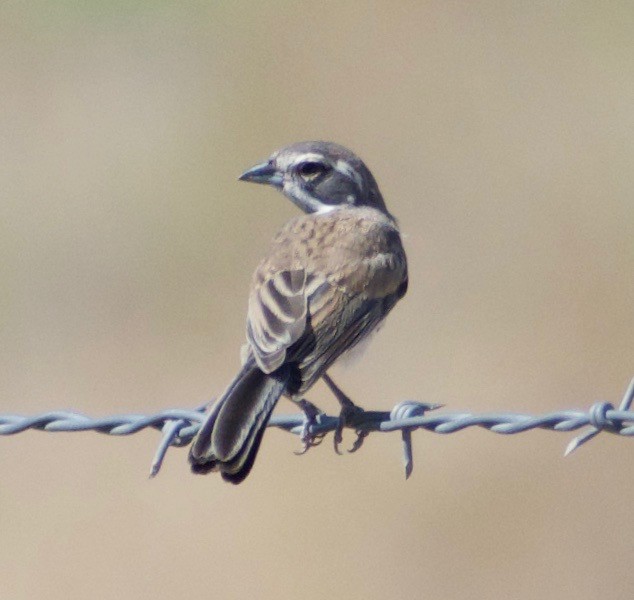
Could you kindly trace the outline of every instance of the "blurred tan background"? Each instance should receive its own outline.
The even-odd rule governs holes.
[[[447,410],[540,412],[588,406],[598,399],[618,402],[634,370],[634,8],[630,2],[180,2],[39,2],[0,4],[0,195],[0,413],[32,413],[67,408],[95,415],[195,406],[221,391],[237,369],[250,275],[271,236],[296,209],[273,191],[236,182],[237,175],[281,145],[303,139],[332,139],[351,147],[368,162],[408,237],[411,290],[358,366],[336,374],[342,387],[365,407],[388,409],[405,398],[446,403]],[[403,477],[399,434],[373,435],[357,455],[334,456],[330,441],[299,458],[297,438],[271,430],[250,480],[235,489],[215,477],[190,476],[182,448],[171,451],[158,479],[146,478],[158,435],[149,431],[126,438],[31,432],[0,439],[0,597],[5,598],[383,598],[387,597],[557,599],[631,598],[633,591],[632,442],[604,434],[566,460],[561,455],[572,435],[539,431],[505,438],[478,429],[447,436],[415,432],[415,472],[408,482]],[[320,385],[310,397],[331,412],[336,404]]]

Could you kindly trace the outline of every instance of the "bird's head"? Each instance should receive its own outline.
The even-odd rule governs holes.
[[[349,150],[333,142],[310,141],[292,144],[274,152],[267,161],[254,166],[241,175],[240,180],[271,185],[279,189],[302,210],[307,213],[325,212],[341,207],[373,207],[389,215],[375,179],[362,160]]]

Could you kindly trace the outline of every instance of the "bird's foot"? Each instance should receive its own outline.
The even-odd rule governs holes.
[[[323,379],[341,405],[341,409],[337,426],[334,435],[334,448],[337,454],[342,454],[339,448],[343,440],[343,429],[354,425],[365,412],[362,408],[358,406],[339,388],[328,374],[324,374]],[[357,438],[348,452],[352,453],[357,451],[362,445],[369,432],[356,429]]]
[[[344,428],[353,426],[365,412],[364,409],[350,402],[342,405],[337,426],[334,433],[334,448],[336,453],[341,455],[340,446],[343,440],[343,432]],[[355,429],[357,437],[351,448],[347,451],[350,453],[356,452],[362,445],[369,432],[358,429]]]
[[[304,420],[300,434],[300,438],[303,447],[301,451],[294,453],[297,455],[304,455],[310,448],[320,445],[326,434],[314,434],[311,430],[318,422],[318,417],[324,413],[312,403],[305,399],[301,399],[297,402],[304,414]]]

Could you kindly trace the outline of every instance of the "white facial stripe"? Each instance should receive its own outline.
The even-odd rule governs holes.
[[[322,154],[310,152],[301,154],[297,155],[298,154],[283,155],[277,158],[277,168],[282,171],[285,172],[303,162],[327,162]]]
[[[320,163],[325,162],[324,156],[322,154],[314,153],[306,153],[296,157],[294,161],[293,160],[293,165],[297,165],[304,162],[318,162]]]
[[[293,192],[287,195],[295,202],[299,204],[297,205],[304,210],[310,209],[313,212],[319,212],[324,205],[318,200],[309,194],[303,189],[301,187],[293,186]]]
[[[292,193],[287,193],[287,196],[303,210],[306,212],[312,212],[318,214],[325,214],[341,208],[340,205],[324,203],[312,196],[303,189],[294,186]]]
[[[320,204],[318,209],[315,214],[324,214],[329,213],[341,207],[338,205],[336,205]]]
[[[334,165],[335,170],[347,177],[355,181],[360,190],[363,191],[363,181],[361,177],[358,173],[350,164],[340,158]]]

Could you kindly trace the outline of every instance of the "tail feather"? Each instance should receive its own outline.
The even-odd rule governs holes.
[[[265,374],[251,360],[243,368],[212,408],[194,440],[190,449],[189,458],[192,470],[196,473],[206,473],[210,471],[220,471],[224,479],[239,484],[249,473],[255,460],[261,440],[275,405],[286,388],[291,371],[285,366],[270,374]]]

